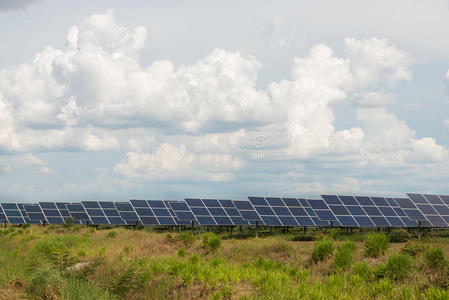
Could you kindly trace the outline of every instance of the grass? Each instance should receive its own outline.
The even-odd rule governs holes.
[[[11,227],[0,231],[0,299],[256,299],[448,299],[448,278],[449,269],[446,259],[449,248],[449,237],[442,232],[430,234],[423,240],[413,238],[401,239],[396,236],[394,243],[389,243],[386,235],[375,233],[355,233],[349,236],[342,231],[309,231],[306,235],[298,232],[274,233],[261,231],[260,238],[254,238],[248,233],[209,232],[192,235],[191,231],[173,232],[150,230],[134,230],[122,228],[92,230],[84,227],[74,226],[46,227],[28,226],[24,228]]]

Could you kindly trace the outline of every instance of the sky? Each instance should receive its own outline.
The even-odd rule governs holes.
[[[325,193],[356,195],[400,196],[407,192],[449,193],[449,2],[444,0],[354,1],[171,1],[154,0],[116,1],[0,0],[0,200],[20,202],[149,199],[180,199],[187,197],[242,199],[249,195],[315,197]]]

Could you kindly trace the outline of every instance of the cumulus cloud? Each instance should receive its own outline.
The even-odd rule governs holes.
[[[42,173],[53,173],[54,171],[46,166],[46,165],[43,160],[40,159],[33,154],[29,153],[24,155],[19,158],[17,158],[17,164],[23,167],[30,169],[35,172]]]
[[[42,0],[3,0],[1,1],[0,2],[0,11],[13,10],[19,10],[26,9],[28,6],[29,5],[34,3],[44,1]]]
[[[41,151],[117,151],[124,148],[126,156],[114,166],[114,174],[121,177],[142,180],[205,180],[222,181],[229,180],[248,166],[247,161],[233,158],[232,150],[242,148],[257,148],[253,141],[256,136],[266,137],[266,148],[314,162],[322,160],[347,161],[358,167],[366,165],[402,165],[440,162],[447,159],[447,149],[429,137],[417,138],[415,132],[402,120],[388,111],[387,107],[394,104],[395,96],[388,91],[395,83],[411,80],[410,67],[414,60],[410,55],[391,45],[384,39],[345,39],[347,57],[336,57],[328,46],[322,44],[314,45],[306,56],[294,58],[290,78],[273,82],[265,88],[258,88],[256,84],[261,64],[255,57],[218,48],[193,64],[176,67],[168,60],[155,61],[148,66],[143,66],[139,60],[139,54],[145,44],[146,29],[142,27],[128,28],[118,25],[111,10],[88,18],[80,24],[70,28],[65,45],[59,48],[49,46],[36,55],[32,63],[0,70],[0,152],[37,153]],[[357,124],[348,128],[335,128],[334,104],[343,101],[349,101],[356,109]],[[144,144],[145,136],[157,141],[154,152],[148,153]],[[205,161],[222,162],[204,168]]]

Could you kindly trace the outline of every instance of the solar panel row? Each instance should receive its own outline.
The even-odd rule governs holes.
[[[128,202],[84,201],[77,203],[58,202],[20,203],[0,203],[0,222],[6,222],[12,224],[21,224],[25,223],[36,224],[61,224],[70,218],[77,224],[112,225],[135,225],[139,224],[147,226],[158,225],[168,226],[179,225],[223,226],[250,225],[258,224],[266,226],[323,226],[366,227],[449,227],[449,195],[415,194],[407,194],[408,198],[391,198],[360,196],[322,195],[322,199],[285,198],[277,197],[248,197],[248,200],[232,200],[187,198],[183,201],[167,200],[141,200],[133,199]]]

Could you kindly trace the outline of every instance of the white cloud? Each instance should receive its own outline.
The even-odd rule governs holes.
[[[376,92],[362,92],[360,93],[356,93],[352,98],[352,103],[354,106],[361,107],[374,107],[391,105],[395,103],[395,96],[392,94],[383,94]]]
[[[25,168],[30,169],[34,172],[43,173],[53,173],[54,171],[47,167],[44,162],[33,154],[32,153],[28,153],[16,159],[18,165]]]
[[[409,81],[412,75],[409,66],[415,61],[410,55],[400,50],[393,46],[388,45],[388,41],[384,39],[375,38],[358,40],[353,38],[345,38],[347,56],[351,62],[351,68],[355,78],[356,83],[360,86],[364,87],[378,84],[379,82],[386,81],[388,84],[393,85],[401,81]]]

